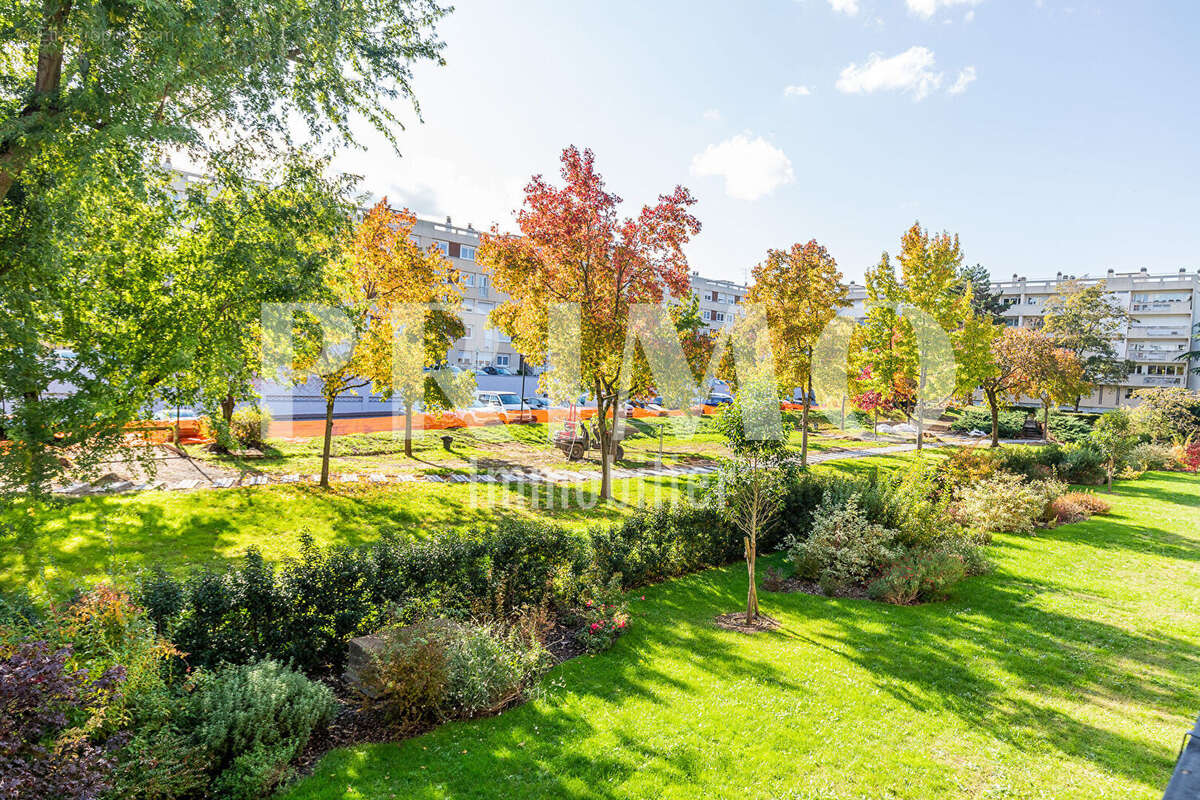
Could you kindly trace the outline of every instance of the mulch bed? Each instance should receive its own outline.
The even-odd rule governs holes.
[[[782,587],[776,591],[784,593],[801,593],[824,597],[830,596],[825,593],[816,581],[800,579],[794,576],[783,581]],[[869,598],[865,587],[854,587],[835,596],[862,599]]]
[[[754,634],[776,630],[780,627],[780,623],[772,617],[759,613],[754,621],[750,625],[746,623],[744,611],[718,615],[713,622],[722,629],[748,634]]]

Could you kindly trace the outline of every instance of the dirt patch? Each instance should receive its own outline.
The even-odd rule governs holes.
[[[792,577],[785,580],[778,591],[784,593],[802,593],[816,596],[827,597],[831,596],[825,593],[819,584],[815,581]],[[855,587],[832,596],[861,599],[869,598],[865,587]]]
[[[714,623],[720,628],[746,634],[753,634],[780,629],[780,623],[770,616],[759,613],[751,623],[747,624],[745,612],[739,612],[723,614],[714,618]]]

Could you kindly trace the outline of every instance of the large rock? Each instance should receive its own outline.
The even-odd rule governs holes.
[[[383,645],[383,639],[376,635],[369,635],[351,639],[348,645],[346,668],[343,679],[350,688],[374,700],[376,694],[373,690],[363,684],[362,677],[366,672],[373,658],[381,649]]]

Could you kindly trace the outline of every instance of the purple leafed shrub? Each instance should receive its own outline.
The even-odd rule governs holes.
[[[90,742],[81,727],[97,708],[103,705],[124,679],[124,668],[114,666],[96,679],[90,679],[86,670],[68,671],[67,661],[71,654],[70,648],[53,649],[47,642],[26,641],[13,645],[0,645],[0,799],[35,797],[68,800],[91,800],[109,789],[107,777],[112,765],[102,748]]]

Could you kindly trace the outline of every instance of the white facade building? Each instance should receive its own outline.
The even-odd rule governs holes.
[[[1047,301],[1071,280],[1086,287],[1104,280],[1112,299],[1130,313],[1131,323],[1125,326],[1116,342],[1118,355],[1134,362],[1133,371],[1122,382],[1098,387],[1096,392],[1081,402],[1081,409],[1103,410],[1137,403],[1132,395],[1137,389],[1155,387],[1185,387],[1200,391],[1200,375],[1192,374],[1186,362],[1177,360],[1181,354],[1196,349],[1196,326],[1200,321],[1200,273],[1191,273],[1181,269],[1178,273],[1152,274],[1145,269],[1137,272],[1121,273],[1111,270],[1101,277],[1059,275],[1052,280],[1030,280],[1014,274],[1011,280],[992,283],[993,289],[1000,294],[1005,307],[1004,324],[1010,327],[1040,328],[1043,324]],[[851,284],[852,307],[845,312],[862,322],[866,315],[866,287]]]

